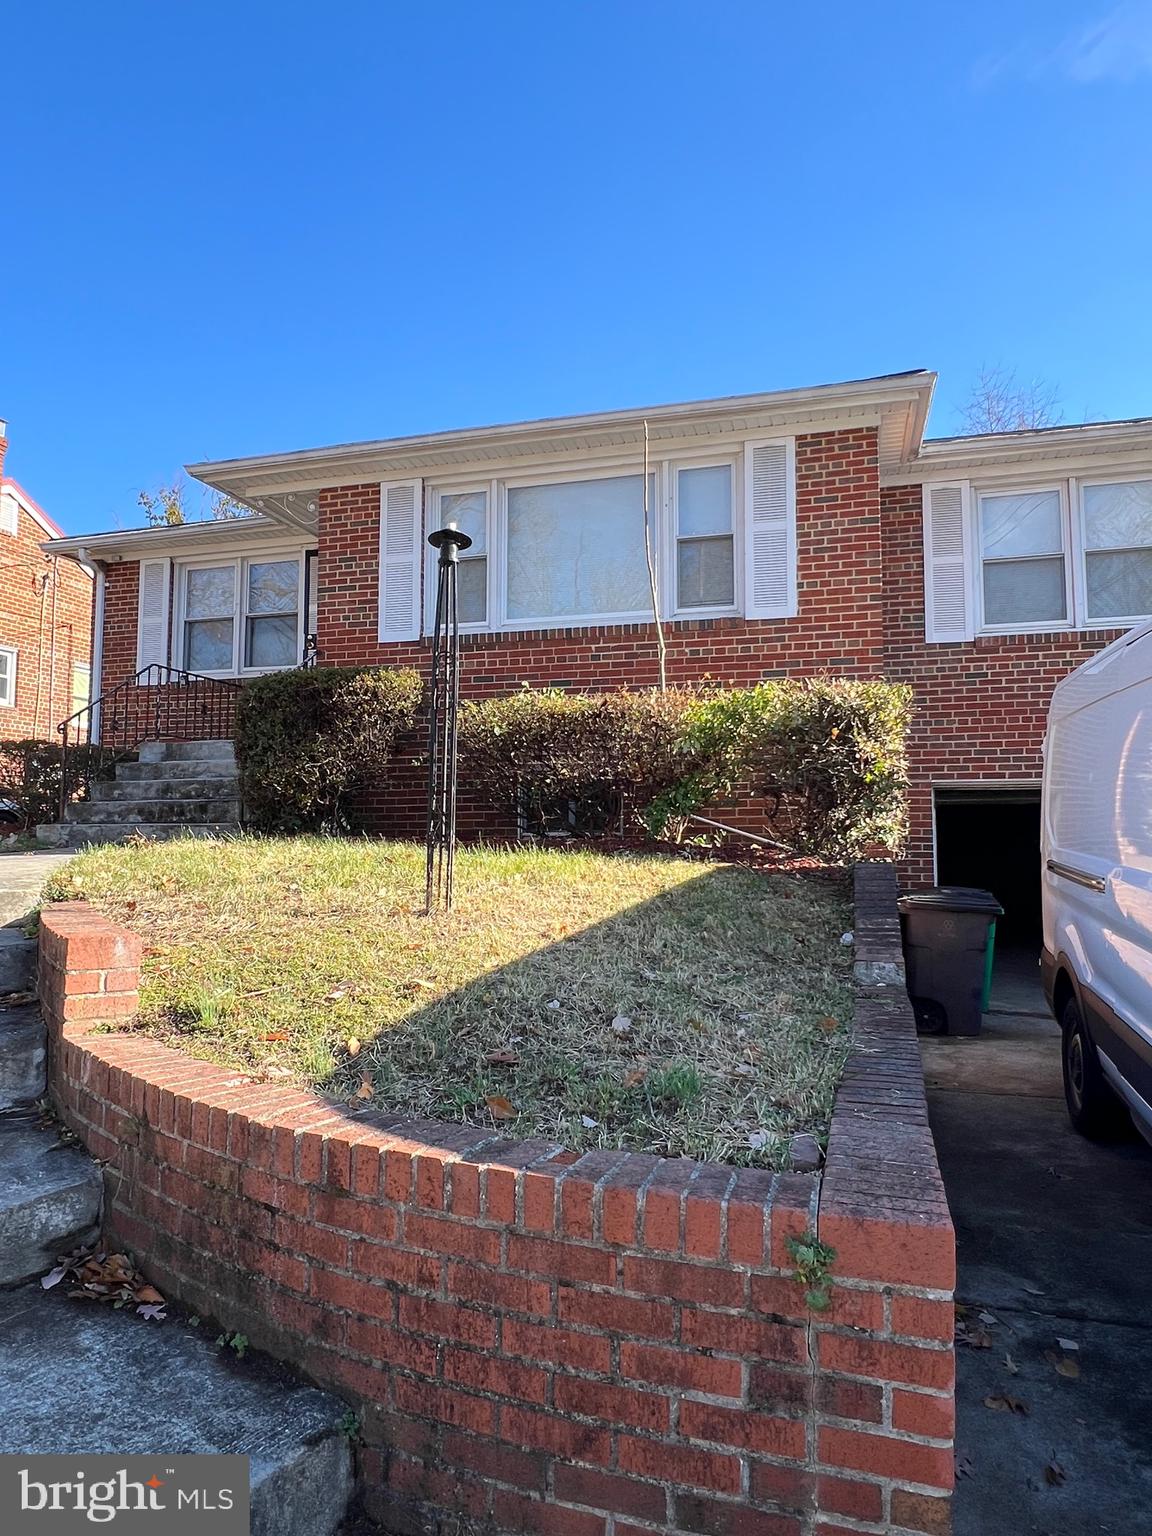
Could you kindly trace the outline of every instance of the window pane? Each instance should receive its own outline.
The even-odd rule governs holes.
[[[14,701],[14,657],[11,651],[0,650],[0,703],[11,705]]]
[[[998,624],[1059,621],[1066,617],[1063,558],[990,563],[984,566],[984,617],[987,624]]]
[[[651,603],[644,545],[642,476],[636,475],[569,483],[510,488],[508,492],[508,616],[511,620],[650,612]]]
[[[297,609],[299,578],[299,563],[294,560],[253,563],[248,566],[248,613],[255,614],[286,613],[296,614]]]
[[[698,540],[680,540],[678,547],[678,606],[682,608],[701,606],[726,606],[734,602],[733,541],[731,537]]]
[[[1120,553],[1089,553],[1086,558],[1088,616],[1092,618],[1121,617],[1137,617],[1152,614],[1152,550]]]
[[[235,568],[230,565],[217,568],[189,568],[186,574],[186,616],[190,619],[225,617],[235,612]]]
[[[1152,481],[1146,480],[1112,485],[1084,486],[1082,490],[1086,544],[1087,549],[1128,548],[1152,544]],[[1135,613],[1146,611],[1140,608],[1108,611]]]
[[[247,619],[245,667],[290,667],[299,660],[296,615],[289,616],[270,616]]]
[[[980,502],[984,555],[988,558],[1014,558],[1020,556],[1059,553],[1063,547],[1061,524],[1060,496],[1056,491],[982,497]]]
[[[683,537],[711,535],[729,533],[732,528],[732,473],[730,465],[678,470],[677,486],[678,533]]]
[[[457,593],[459,623],[485,623],[487,615],[487,562],[485,557],[461,559],[458,566]]]
[[[192,620],[186,623],[185,667],[193,671],[231,671],[233,667],[233,619]]]
[[[484,490],[462,493],[442,494],[439,499],[440,505],[440,526],[445,527],[452,523],[473,540],[469,554],[482,554],[486,552],[487,494]]]

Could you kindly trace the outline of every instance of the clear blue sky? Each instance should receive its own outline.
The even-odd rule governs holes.
[[[9,469],[70,532],[136,523],[136,492],[172,479],[184,462],[488,422],[801,385],[925,366],[942,374],[931,429],[947,433],[981,363],[1002,363],[1057,385],[1067,419],[1152,414],[1152,1],[1033,0],[783,6],[772,0],[450,0],[440,3],[119,0],[106,6],[9,4],[0,31],[5,86],[0,304],[0,415],[10,421]]]

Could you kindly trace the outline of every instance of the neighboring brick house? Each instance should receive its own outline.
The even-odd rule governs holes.
[[[152,661],[235,678],[298,662],[310,633],[326,663],[429,663],[430,529],[454,519],[476,539],[461,572],[465,694],[497,693],[526,683],[585,688],[654,684],[658,667],[642,536],[642,452],[647,429],[657,562],[671,682],[747,683],[782,674],[887,675],[915,688],[909,878],[1031,879],[1040,753],[1047,699],[1058,677],[1152,610],[1152,421],[1116,423],[933,441],[922,438],[936,376],[921,371],[814,388],[436,434],[191,466],[195,477],[256,509],[251,520],[51,541],[47,550],[95,559],[102,600],[99,671],[105,689]],[[421,785],[394,782],[380,811],[384,825],[411,833],[420,827]]]
[[[94,572],[83,563],[44,549],[45,540],[60,540],[61,531],[14,479],[0,475],[0,742],[38,737],[56,740],[56,725],[90,702]],[[0,420],[0,473],[8,444],[5,424]]]

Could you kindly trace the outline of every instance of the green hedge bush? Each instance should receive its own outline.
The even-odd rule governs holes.
[[[515,695],[463,703],[460,712],[459,741],[461,779],[497,808],[523,819],[533,831],[553,827],[570,800],[585,810],[588,823],[606,831],[672,789],[697,765],[685,756],[683,718],[693,695],[678,691],[587,694],[525,688]]]
[[[0,800],[12,801],[19,807],[26,827],[57,822],[59,814],[62,750],[59,741],[30,738],[0,743]],[[69,747],[69,775],[72,782],[110,767],[117,754],[114,750],[85,744]]]
[[[337,830],[347,827],[347,799],[369,773],[377,782],[398,733],[413,726],[424,688],[415,670],[319,667],[270,673],[245,685],[238,700],[234,738],[246,819],[262,830],[286,832]]]
[[[688,816],[741,791],[766,801],[766,818],[780,840],[801,853],[849,859],[875,843],[898,851],[905,837],[906,735],[911,705],[911,690],[881,680],[781,679],[745,689],[587,694],[532,690],[461,706],[461,776],[503,811],[522,814],[530,828],[548,828],[567,801],[594,808],[588,824],[606,826],[621,818],[638,818],[653,836],[679,835]]]
[[[702,765],[648,807],[644,820],[656,834],[714,800],[732,795],[741,787],[768,802],[768,820],[782,840],[799,852],[832,858],[853,858],[875,843],[899,852],[906,838],[907,734],[912,704],[912,689],[885,680],[775,679],[751,688],[719,691],[697,697],[684,713],[684,755]]]

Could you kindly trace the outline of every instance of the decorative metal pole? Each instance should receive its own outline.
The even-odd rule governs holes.
[[[471,547],[472,539],[451,524],[431,534],[428,542],[439,551],[432,668],[429,748],[425,915],[430,915],[435,905],[448,912],[452,908],[456,818],[457,769],[457,725],[459,698],[459,629],[457,599],[458,551]]]

